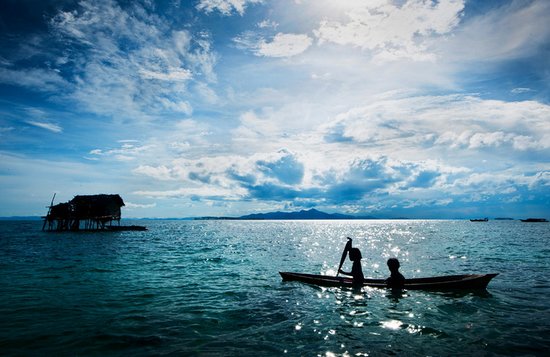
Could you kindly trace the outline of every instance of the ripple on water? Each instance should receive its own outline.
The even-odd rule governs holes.
[[[16,223],[0,224],[0,348],[3,354],[192,355],[300,355],[454,355],[458,351],[463,355],[542,355],[549,348],[550,308],[543,297],[550,295],[548,255],[549,225],[535,227],[507,222],[493,222],[483,227],[460,221],[305,221],[250,222],[238,221],[152,221],[146,223],[150,231],[112,235],[90,234],[42,234],[39,228],[28,236]],[[282,270],[334,274],[347,236],[354,236],[354,245],[362,249],[364,274],[375,277],[387,277],[386,261],[389,256],[399,256],[405,277],[426,276],[472,272],[499,272],[487,291],[442,293],[415,291],[392,292],[368,287],[359,292],[350,289],[322,288],[298,283],[282,282],[277,272]]]

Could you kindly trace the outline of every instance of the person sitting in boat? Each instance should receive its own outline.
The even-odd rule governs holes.
[[[405,278],[399,271],[400,265],[398,259],[394,258],[390,258],[387,262],[388,267],[391,273],[390,278],[386,279],[386,283],[388,287],[395,288],[401,288],[404,286]]]
[[[357,248],[351,248],[349,251],[349,258],[353,263],[351,272],[346,272],[340,269],[339,268],[339,273],[353,277],[353,286],[362,286],[364,281],[364,276],[362,270],[361,262],[362,256],[360,250]]]

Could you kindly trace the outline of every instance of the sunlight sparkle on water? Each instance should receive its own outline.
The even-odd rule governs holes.
[[[406,330],[411,334],[420,333],[422,332],[422,328],[421,326],[409,325]]]
[[[335,357],[339,355],[335,353],[330,351],[327,351],[325,354],[326,357]],[[342,357],[349,357],[351,356],[348,351],[345,351],[342,355]],[[342,347],[343,349],[343,346]]]
[[[397,320],[389,320],[387,321],[383,321],[381,322],[381,326],[388,329],[395,330],[399,329],[402,325],[403,324],[401,321]]]
[[[407,244],[408,238],[393,233],[390,248],[380,232],[391,228],[391,224],[355,222],[349,225],[331,222],[148,221],[150,230],[144,233],[128,232],[118,235],[72,234],[62,235],[40,234],[41,222],[35,222],[36,229],[21,233],[21,223],[11,221],[0,227],[0,239],[9,250],[0,248],[3,310],[5,328],[1,350],[6,351],[6,339],[13,348],[3,355],[31,354],[50,355],[77,354],[82,345],[99,354],[140,355],[144,336],[149,354],[185,354],[200,345],[213,347],[212,354],[224,354],[224,350],[241,352],[245,355],[265,354],[265,345],[291,356],[300,355],[324,356],[328,350],[341,357],[346,349],[353,357],[367,352],[373,355],[396,353],[400,355],[449,355],[450,347],[466,355],[499,355],[511,350],[524,354],[535,353],[532,348],[546,347],[548,324],[548,305],[539,297],[548,295],[546,266],[541,264],[548,255],[549,225],[535,226],[513,221],[494,222],[485,230],[469,222],[445,221],[431,222],[427,228],[410,221],[419,236],[427,237],[421,244]],[[365,287],[359,292],[349,288],[315,287],[306,284],[282,281],[277,270],[335,274],[347,236],[352,236],[364,255],[363,270],[366,276],[383,279],[389,275],[384,254],[393,255],[391,248],[400,247],[399,258],[406,256],[411,260],[402,266],[405,277],[436,276],[464,272],[493,271],[502,273],[483,294],[446,294],[416,291],[395,295],[384,289]],[[98,339],[94,326],[101,326],[101,333],[116,336],[122,331],[128,334],[128,342],[113,344],[112,338]],[[44,326],[48,326],[48,337],[41,348],[34,342],[24,349],[30,338],[39,339],[44,336]],[[40,321],[22,326],[21,321],[35,321],[38,306]],[[378,241],[370,251],[369,233]],[[301,242],[306,236],[309,243],[318,241],[323,248]],[[353,263],[346,259],[343,269],[350,270]],[[151,345],[149,335],[154,341],[162,337],[162,343]],[[522,269],[510,269],[510,260]],[[50,293],[50,299],[43,299],[41,292]],[[67,304],[71,308],[60,308],[59,301]],[[332,239],[334,250],[325,248]],[[524,284],[526,274],[533,283]],[[116,322],[104,324],[116,316]]]

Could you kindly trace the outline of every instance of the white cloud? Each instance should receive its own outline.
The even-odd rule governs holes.
[[[69,87],[69,83],[62,78],[59,73],[53,70],[36,68],[24,69],[16,69],[0,68],[0,83],[26,87],[38,91],[55,91]]]
[[[479,193],[479,196],[474,196],[479,200],[483,197],[488,197],[494,195],[505,194],[512,194],[516,192],[520,189],[534,190],[539,186],[546,186],[550,185],[550,171],[542,171],[534,175],[528,176],[516,170],[511,169],[498,172],[475,172],[461,178],[456,179],[446,188],[451,192],[458,195],[463,194]]]
[[[500,4],[489,12],[480,16],[476,16],[464,22],[460,28],[446,41],[438,44],[438,52],[448,60],[453,62],[472,61],[486,62],[508,60],[532,56],[540,48],[547,45],[550,38],[550,28],[547,24],[550,13],[550,1],[534,1],[528,2],[512,1]]]
[[[497,148],[507,144],[518,150],[527,150],[532,149],[541,150],[549,148],[550,126],[547,119],[550,115],[550,106],[533,101],[515,102],[506,102],[494,100],[483,100],[477,97],[461,95],[431,96],[381,100],[367,106],[350,110],[336,117],[328,126],[323,128],[326,138],[330,141],[352,141],[358,143],[375,143],[382,146],[394,143],[400,147],[407,146],[419,147],[432,137],[436,145],[448,145],[453,148],[481,149],[487,147]]]
[[[474,133],[470,139],[470,145],[469,147],[474,149],[489,146],[499,146],[505,142],[509,141],[512,135],[497,131],[498,132],[486,133]]]
[[[31,120],[29,120],[25,123],[41,128],[57,133],[62,133],[63,129],[60,125],[52,123],[46,122],[42,122]]]
[[[533,91],[532,89],[523,87],[518,87],[520,88],[515,88],[511,90],[511,93],[516,94],[520,94],[527,93]]]
[[[539,140],[532,136],[521,135],[517,134],[507,133],[501,131],[491,132],[477,132],[475,133],[467,130],[461,133],[449,132],[445,132],[436,140],[436,144],[443,145],[449,145],[454,148],[466,147],[470,149],[480,149],[488,147],[493,147],[497,148],[503,145],[511,145],[514,149],[522,151],[532,149],[545,149],[550,147],[550,144],[543,140]]]
[[[508,166],[516,161],[509,159],[514,151],[546,150],[550,129],[546,120],[550,114],[550,106],[533,101],[513,102],[485,100],[474,95],[411,96],[411,92],[397,91],[372,97],[368,105],[343,112],[317,131],[312,130],[307,106],[283,105],[276,109],[267,107],[243,112],[235,129],[218,138],[215,126],[193,119],[183,120],[167,128],[165,134],[146,143],[153,148],[133,155],[139,164],[131,170],[135,178],[155,184],[156,190],[138,189],[132,192],[149,197],[167,198],[176,197],[192,200],[218,202],[237,200],[323,203],[379,207],[401,206],[400,199],[411,207],[440,204],[456,204],[459,200],[475,199],[476,187],[485,187],[493,177],[508,177],[509,181],[498,185],[501,195],[510,195],[529,188],[521,172],[526,167],[524,162],[512,171],[502,173],[502,166]],[[532,171],[544,169],[543,155],[536,153],[527,159]],[[98,154],[125,155],[132,156],[131,151],[109,149]],[[475,175],[486,173],[482,186],[477,186]],[[496,194],[497,190],[488,190],[484,200]],[[485,155],[487,150],[495,151],[495,161],[491,161],[491,155]],[[396,199],[388,200],[378,196],[388,194]],[[318,124],[322,122],[317,116],[312,116]],[[490,160],[487,164],[480,164],[481,159]]]
[[[256,56],[273,57],[290,57],[298,55],[307,50],[312,45],[312,40],[309,36],[302,34],[290,34],[278,33],[269,41],[258,35],[252,32],[247,32],[233,39],[238,47],[252,51]]]
[[[430,52],[426,41],[432,37],[447,34],[458,25],[461,12],[465,6],[463,0],[437,2],[425,1],[407,1],[401,6],[395,5],[392,1],[362,2],[354,2],[352,8],[347,13],[350,22],[342,23],[337,21],[323,20],[318,29],[314,31],[320,43],[331,42],[342,45],[349,45],[371,51],[377,61],[381,62],[403,58],[422,61],[435,59],[434,54]]]
[[[159,101],[167,110],[171,110],[171,111],[184,113],[188,115],[192,115],[193,109],[191,105],[188,101],[184,101],[174,102],[169,100],[165,98],[160,98]]]
[[[154,149],[154,145],[135,145],[134,141],[125,140],[119,148],[105,150],[101,149],[94,149],[89,152],[90,156],[91,155],[108,158],[113,158],[119,161],[131,161],[135,160],[138,156],[143,155],[150,152]]]
[[[252,111],[244,112],[240,117],[240,126],[232,131],[232,135],[234,139],[240,141],[257,140],[257,139],[261,140],[266,137],[271,138],[280,134],[282,129],[274,120],[270,120],[270,118],[262,118]]]
[[[188,30],[170,28],[163,18],[151,13],[137,4],[124,7],[111,0],[96,2],[85,0],[79,3],[78,10],[70,12],[59,12],[51,21],[51,27],[61,39],[69,45],[83,46],[83,51],[69,51],[70,62],[76,64],[75,88],[69,97],[79,103],[83,109],[96,114],[111,116],[122,122],[130,120],[149,120],[168,110],[190,114],[192,110],[188,100],[193,94],[189,92],[188,83],[199,80],[202,86],[215,80],[213,69],[217,56],[212,52],[209,35],[203,32],[193,36]]]
[[[257,24],[258,27],[263,29],[266,28],[271,28],[275,29],[280,25],[276,22],[268,19],[265,19]]]
[[[193,198],[195,197],[205,199],[233,200],[241,199],[244,192],[242,189],[240,192],[234,189],[226,189],[219,187],[206,185],[202,187],[190,188],[184,188],[173,190],[165,190],[167,191],[158,190],[154,191],[142,190],[135,191],[134,194],[141,196],[156,198]]]
[[[158,205],[156,203],[146,204],[141,204],[129,202],[125,202],[125,208],[130,209],[141,209],[154,208]]]
[[[157,72],[149,70],[144,69],[140,69],[139,72],[142,77],[148,79],[155,79],[165,81],[186,81],[192,78],[192,75],[190,71],[186,69],[170,69],[165,72]]]
[[[134,173],[139,174],[154,178],[154,179],[162,181],[173,180],[175,179],[172,174],[172,170],[164,165],[157,166],[155,167],[147,165],[140,165],[132,171]]]
[[[217,10],[224,15],[231,15],[234,11],[241,15],[243,15],[247,6],[251,4],[255,4],[262,3],[264,0],[200,0],[196,7],[197,9],[205,12],[210,13]]]
[[[279,33],[274,36],[271,42],[261,42],[256,52],[257,55],[269,57],[289,57],[297,55],[305,51],[312,44],[312,40],[309,36],[300,34],[287,34]]]

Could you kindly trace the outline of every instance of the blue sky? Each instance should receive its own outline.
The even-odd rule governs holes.
[[[375,215],[381,217],[445,218],[550,216],[550,26],[550,2],[544,1],[266,0],[201,0],[127,1],[105,0],[56,1],[6,0],[0,3],[0,216],[43,215],[54,192],[58,203],[79,194],[119,193],[126,202],[123,217],[183,217],[207,215],[238,215],[265,211],[315,208],[328,212]]]

